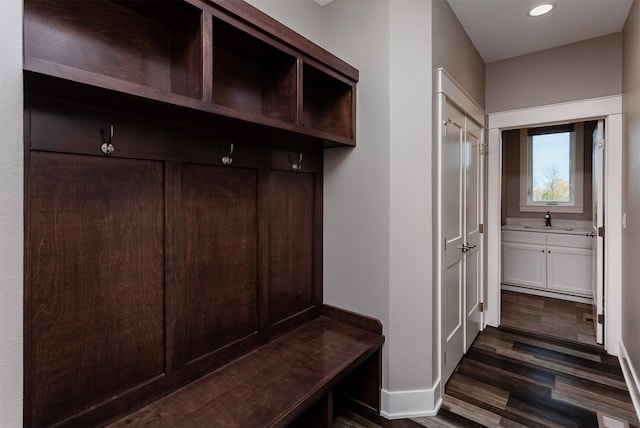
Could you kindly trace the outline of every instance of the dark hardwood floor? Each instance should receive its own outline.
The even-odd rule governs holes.
[[[600,347],[578,343],[510,328],[488,328],[481,332],[447,384],[444,400],[437,416],[390,421],[380,417],[342,413],[336,420],[334,427],[476,427],[480,426],[497,427],[571,427],[626,426],[635,427],[639,425],[617,358],[606,354]],[[599,413],[601,417],[622,420],[621,425],[598,423]]]
[[[501,325],[516,328],[521,330],[548,335],[582,343],[596,345],[596,341],[593,324],[592,305],[508,291],[502,290],[501,295]]]

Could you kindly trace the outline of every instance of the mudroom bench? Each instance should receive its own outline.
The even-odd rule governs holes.
[[[381,324],[376,320],[324,305],[322,315],[250,352],[185,386],[113,422],[109,427],[141,426],[173,427],[178,426],[200,427],[211,426],[223,427],[332,426],[334,402],[347,403],[351,406],[362,406],[377,413],[379,409],[381,370],[381,348],[384,341]]]

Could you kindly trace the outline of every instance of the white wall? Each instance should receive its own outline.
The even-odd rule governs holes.
[[[0,0],[0,121],[2,125],[2,154],[0,158],[0,427],[22,427],[23,370],[23,211],[23,144],[22,45],[22,0]]]

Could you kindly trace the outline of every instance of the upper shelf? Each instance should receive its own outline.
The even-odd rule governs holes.
[[[58,88],[58,96],[94,97],[97,90],[134,97],[153,103],[167,106],[168,113],[173,106],[199,111],[218,120],[229,118],[233,123],[244,122],[268,134],[281,131],[323,141],[326,146],[355,145],[355,89],[359,74],[355,69],[246,3],[235,0],[202,1],[198,0],[145,1],[121,0],[24,0],[24,70],[28,72],[27,91],[50,92]]]

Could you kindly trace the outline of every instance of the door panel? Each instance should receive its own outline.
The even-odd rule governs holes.
[[[481,252],[482,243],[480,229],[482,208],[481,203],[482,192],[481,161],[480,151],[482,140],[482,128],[468,119],[466,125],[466,159],[465,196],[466,200],[465,209],[465,241],[469,249],[466,254],[465,293],[465,351],[468,350],[480,330],[481,318],[480,306],[481,298],[482,275]]]
[[[481,314],[480,310],[481,294],[481,257],[481,253],[478,247],[469,251],[466,256],[465,266],[466,270],[465,293],[465,351],[468,350],[478,334],[481,326]]]
[[[605,200],[604,187],[604,158],[605,154],[604,147],[604,120],[599,120],[593,136],[592,190],[593,233],[592,242],[592,292],[594,304],[593,307],[593,316],[594,328],[596,335],[596,340],[598,344],[603,344],[604,334],[604,247],[604,236],[598,236],[599,229],[604,227],[604,204]],[[602,315],[602,323],[598,323],[599,315]]]
[[[464,353],[464,329],[463,290],[462,286],[464,278],[464,265],[462,257],[453,260],[452,264],[447,266],[444,275],[444,286],[442,300],[442,326],[445,344],[443,359],[443,378],[446,382],[452,374]]]
[[[444,238],[444,265],[442,293],[442,300],[443,382],[447,381],[464,353],[464,318],[463,299],[464,291],[463,287],[465,279],[463,247],[465,243],[464,226],[464,176],[465,170],[464,165],[465,149],[464,126],[465,116],[451,104],[446,103],[444,113],[445,117],[442,156],[443,161],[442,170],[442,219]]]
[[[463,128],[464,118],[458,117],[459,122],[452,122],[445,125],[446,134],[445,141],[445,147],[443,151],[444,162],[443,185],[443,210],[444,214],[443,229],[444,235],[447,239],[447,247],[451,244],[464,244],[464,188],[462,163],[464,154]]]

